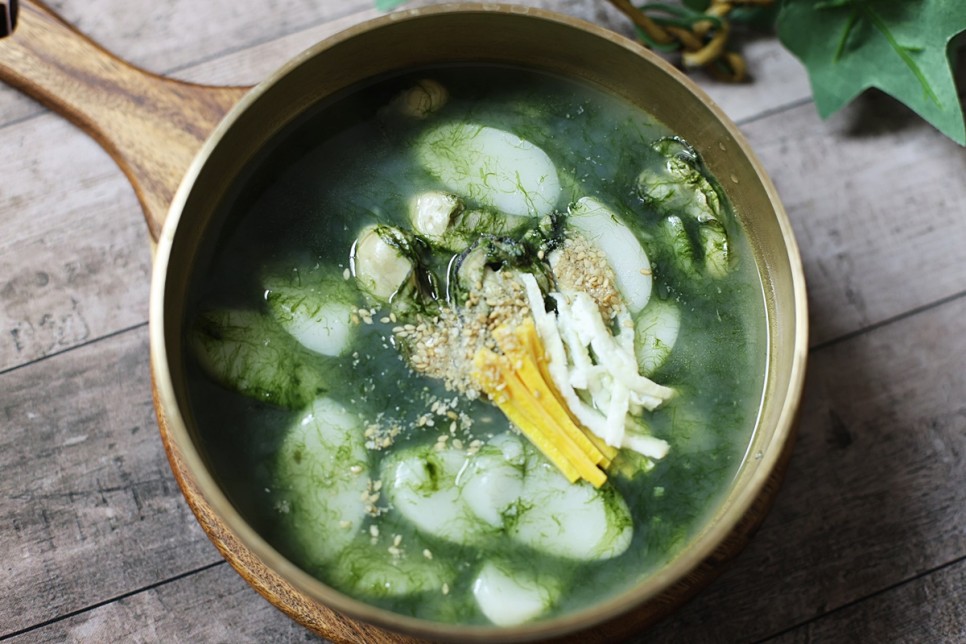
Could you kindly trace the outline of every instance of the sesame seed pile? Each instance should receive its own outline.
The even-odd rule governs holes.
[[[480,283],[461,307],[445,306],[437,316],[419,316],[413,322],[394,327],[393,332],[401,347],[405,347],[406,355],[412,370],[441,380],[448,390],[457,392],[472,400],[478,398],[481,392],[471,376],[474,356],[483,347],[499,352],[492,331],[502,325],[516,326],[530,315],[525,288],[513,271],[507,270],[494,271],[486,268]],[[623,305],[621,296],[615,285],[615,276],[604,255],[596,246],[578,234],[572,234],[548,258],[559,289],[563,291],[584,291],[594,299],[605,319],[612,319]]]
[[[471,377],[473,357],[480,348],[487,347],[496,351],[496,344],[491,331],[502,324],[519,324],[529,313],[524,287],[511,272],[486,270],[481,288],[471,294],[461,307],[447,306],[435,317],[420,316],[415,322],[395,327],[393,332],[401,346],[406,347],[409,364],[415,371],[442,380],[446,389],[460,393],[470,400],[478,398],[481,392]]]
[[[548,258],[560,291],[565,292],[582,291],[588,294],[596,303],[604,320],[612,320],[623,305],[623,300],[616,286],[616,277],[603,252],[594,244],[580,234],[570,234],[561,247],[551,253]]]

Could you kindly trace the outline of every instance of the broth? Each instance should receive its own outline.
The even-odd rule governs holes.
[[[212,337],[268,347],[269,354],[253,367],[280,373],[285,395],[267,391],[245,359],[233,366],[232,378],[214,377],[195,351],[188,351],[190,405],[211,464],[227,495],[255,529],[292,561],[343,592],[400,613],[437,621],[490,624],[474,596],[474,585],[487,561],[555,592],[537,619],[581,609],[627,589],[671,560],[703,526],[738,471],[755,427],[765,374],[765,315],[761,285],[751,248],[729,205],[722,200],[720,221],[728,241],[728,274],[715,278],[697,223],[685,221],[687,235],[675,238],[666,207],[637,189],[643,169],[664,167],[670,145],[678,157],[700,165],[688,147],[647,113],[591,86],[526,69],[478,65],[434,67],[384,78],[336,97],[291,127],[252,167],[225,208],[227,225],[207,264],[198,268],[185,329],[189,337],[201,328]],[[484,395],[464,395],[417,368],[399,352],[406,336],[395,308],[359,290],[350,257],[362,229],[372,224],[410,231],[409,204],[415,194],[441,190],[441,182],[412,151],[427,129],[446,122],[474,123],[512,134],[546,152],[563,180],[551,219],[584,196],[608,205],[646,251],[654,280],[649,302],[667,302],[679,312],[680,328],[669,356],[648,375],[676,393],[654,410],[640,412],[650,434],[670,446],[664,458],[616,461],[602,489],[617,492],[630,512],[634,530],[625,551],[605,559],[587,560],[557,555],[508,537],[510,523],[459,543],[415,524],[389,501],[385,483],[365,485],[363,518],[307,527],[304,506],[313,503],[286,468],[312,446],[285,442],[300,423],[314,423],[305,410],[313,404],[302,390],[314,391],[333,403],[314,408],[329,424],[360,423],[368,445],[362,457],[347,447],[337,457],[374,482],[407,450],[476,452],[511,430],[506,416]],[[270,298],[285,290],[265,283],[336,291],[354,310],[347,348],[332,357],[306,350],[270,320]],[[400,115],[398,96],[428,77],[446,89],[447,103],[424,119]],[[451,259],[459,254],[427,242],[420,252],[437,283],[428,285],[445,308]],[[266,330],[266,335],[237,339],[217,324]],[[389,567],[396,571],[391,590],[380,589],[379,575]],[[674,240],[690,240],[692,248],[675,247]],[[231,311],[231,317],[212,317],[211,311]],[[531,463],[543,458],[526,446]],[[324,491],[328,472],[320,475],[318,489]],[[407,583],[417,590],[409,594],[398,592]],[[317,529],[318,544],[305,534]]]

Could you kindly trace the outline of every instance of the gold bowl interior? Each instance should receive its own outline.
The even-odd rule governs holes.
[[[254,587],[296,619],[334,640],[358,636],[357,620],[418,637],[456,641],[521,640],[564,636],[595,626],[599,632],[625,633],[653,622],[708,582],[726,559],[740,549],[767,509],[788,456],[805,368],[807,333],[804,276],[791,228],[770,180],[734,125],[701,90],[658,57],[618,35],[574,19],[528,8],[463,4],[391,14],[342,33],[306,51],[249,93],[214,132],[195,160],[175,198],[159,242],[151,296],[151,353],[162,436],[177,478],[201,524],[225,556]],[[723,187],[752,243],[762,283],[767,317],[767,374],[758,424],[746,459],[723,501],[703,529],[676,559],[629,591],[581,612],[508,629],[439,624],[397,615],[338,593],[286,560],[247,524],[211,475],[196,427],[188,410],[183,345],[186,297],[194,270],[225,222],[218,218],[219,206],[247,165],[280,131],[322,100],[367,79],[420,66],[455,62],[480,62],[523,66],[582,81],[623,98],[653,115],[694,146]],[[373,631],[375,641],[388,641],[383,631]],[[608,623],[615,630],[599,631]]]

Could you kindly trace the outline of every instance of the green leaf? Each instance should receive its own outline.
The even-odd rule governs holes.
[[[812,0],[785,0],[778,16],[778,32],[781,42],[804,63],[809,73],[816,105],[821,116],[825,118],[845,105],[866,89],[878,88],[902,102],[960,145],[966,145],[966,125],[950,63],[952,53],[950,43],[957,34],[966,30],[966,13],[960,0],[830,0],[819,2]]]
[[[728,17],[732,24],[745,26],[751,29],[762,33],[773,34],[779,9],[778,3],[770,5],[748,6],[736,6],[730,13]]]

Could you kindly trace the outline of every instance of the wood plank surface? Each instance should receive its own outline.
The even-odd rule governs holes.
[[[966,291],[966,247],[962,242],[966,235],[966,152],[884,94],[865,96],[824,123],[819,120],[813,104],[797,106],[746,124],[742,128],[775,182],[792,221],[803,256],[809,291],[812,344],[819,344]]]
[[[91,140],[60,118],[47,113],[0,130],[0,171],[6,180],[0,188],[0,321],[0,372],[145,322],[151,265],[146,228],[133,192],[111,159]]]
[[[825,617],[795,628],[771,640],[777,644],[805,644],[811,642],[838,641],[865,641],[876,642],[891,641],[915,643],[930,642],[966,642],[966,602],[961,601],[966,582],[966,561],[961,559],[941,569],[888,589],[874,596],[830,613]]]
[[[127,593],[219,559],[182,499],[164,457],[154,418],[147,361],[147,327],[142,326],[0,375],[2,432],[0,444],[0,551],[4,553],[0,578],[0,636],[94,604],[110,596]]]
[[[14,636],[10,641],[16,643],[59,641],[76,642],[99,641],[109,634],[114,641],[139,642],[213,642],[260,643],[317,642],[322,641],[259,597],[229,565],[223,561],[190,575],[177,578],[58,621],[50,626]]]
[[[774,507],[756,537],[728,571],[694,601],[649,635],[659,640],[700,642],[760,640],[950,563],[966,555],[966,369],[962,369],[966,348],[966,296],[812,352],[798,441],[786,478]],[[963,602],[961,593],[933,599],[937,611],[957,614],[954,607]]]
[[[745,44],[756,82],[737,88],[694,77],[741,126],[783,196],[799,241],[809,282],[813,348],[797,448],[776,505],[751,545],[715,583],[640,641],[894,641],[945,642],[966,639],[966,270],[966,153],[886,97],[871,94],[824,123],[815,114],[803,68],[771,38]],[[131,190],[109,157],[76,129],[4,86],[0,86],[0,548],[0,638],[18,642],[81,641],[315,641],[314,637],[270,606],[224,564],[197,526],[168,472],[151,407],[145,330],[150,260],[146,232]],[[63,0],[52,5],[110,49],[147,68],[203,83],[254,83],[318,39],[377,14],[369,0],[310,2],[295,0],[144,3],[118,0]],[[629,34],[621,16],[600,0],[542,0],[524,4],[552,7]]]
[[[283,37],[294,32],[302,32],[316,25],[328,23],[373,8],[369,0],[345,0],[321,2],[307,2],[299,0],[268,0],[258,5],[258,9],[230,0],[209,0],[202,4],[189,0],[171,0],[163,3],[117,2],[110,0],[93,0],[89,2],[66,1],[49,3],[62,17],[106,48],[132,63],[152,72],[180,77],[189,69],[204,61],[224,57],[232,52]],[[42,108],[26,98],[5,88],[0,94],[0,126],[40,114]],[[207,82],[258,82],[262,76],[250,76],[230,81],[214,78]]]

